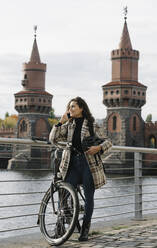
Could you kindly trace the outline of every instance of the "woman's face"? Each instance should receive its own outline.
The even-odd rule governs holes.
[[[70,104],[69,109],[70,116],[73,118],[77,118],[82,117],[82,113],[83,109],[79,107],[79,105],[74,101],[73,100]]]

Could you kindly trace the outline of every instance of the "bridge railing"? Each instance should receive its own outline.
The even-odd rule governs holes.
[[[137,220],[142,220],[146,213],[157,213],[157,190],[155,190],[157,185],[157,173],[155,173],[156,168],[154,166],[154,173],[152,177],[142,175],[143,165],[144,161],[142,155],[146,153],[157,154],[157,149],[144,148],[138,147],[131,147],[113,146],[111,152],[132,153],[134,154],[133,169],[134,173],[130,176],[127,175],[127,166],[126,169],[126,173],[122,174],[120,165],[116,164],[116,170],[119,169],[119,174],[115,175],[112,169],[112,174],[107,171],[107,184],[95,192],[95,207],[92,221],[95,222],[102,220],[106,222],[110,222],[119,218],[123,219],[126,217],[133,218]],[[0,170],[0,237],[7,237],[13,235],[17,235],[29,232],[33,230],[37,231],[39,227],[36,223],[41,200],[44,194],[50,186],[53,174],[51,168],[23,169],[17,168],[14,170]],[[50,150],[52,148],[51,144],[48,144],[41,141],[34,141],[30,139],[14,139],[0,138],[0,145],[10,145],[8,146],[17,145],[28,145],[37,149],[45,150],[46,149]],[[157,165],[157,160],[152,161]]]

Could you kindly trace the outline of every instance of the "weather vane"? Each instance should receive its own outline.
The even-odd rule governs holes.
[[[34,37],[36,38],[37,25],[34,25]]]
[[[126,20],[127,19],[128,7],[126,5],[123,9],[124,19]]]

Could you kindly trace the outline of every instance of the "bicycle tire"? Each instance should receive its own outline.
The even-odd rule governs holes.
[[[45,239],[50,245],[54,245],[57,246],[62,244],[68,240],[72,234],[75,228],[76,224],[78,220],[79,210],[79,202],[77,193],[73,186],[68,183],[62,181],[57,183],[53,189],[54,190],[49,189],[44,196],[42,200],[39,213],[39,223],[41,232]],[[57,237],[56,230],[59,226],[60,228],[60,235],[58,236]],[[65,206],[65,202],[64,201],[63,206],[61,202],[66,200],[66,205],[68,201],[68,204],[70,204]],[[64,194],[63,197],[64,200],[61,200],[61,194]],[[53,205],[51,204],[54,204],[55,212],[55,214],[53,210]],[[52,195],[53,201],[51,201],[51,193]],[[60,221],[60,226],[58,225],[59,219]],[[70,211],[70,216],[68,211],[67,215],[67,210]],[[48,217],[47,219],[47,215],[48,213]],[[70,205],[70,208],[68,208],[69,206]],[[61,226],[64,225],[64,227]]]

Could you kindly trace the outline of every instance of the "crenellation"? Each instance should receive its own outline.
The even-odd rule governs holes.
[[[119,49],[116,49],[111,52],[111,55],[112,59],[123,57],[125,56],[125,57],[137,59],[139,58],[139,52],[137,50],[133,50],[129,48],[124,48]]]
[[[149,129],[152,130],[150,129],[155,130],[156,129],[157,131],[157,121],[153,122],[145,122],[145,128],[147,129]]]
[[[14,138],[15,136],[15,129],[17,128],[11,128],[1,127],[0,130],[0,137],[10,138]]]
[[[1,127],[0,129],[0,133],[3,133],[12,132],[16,129],[12,128]]]

